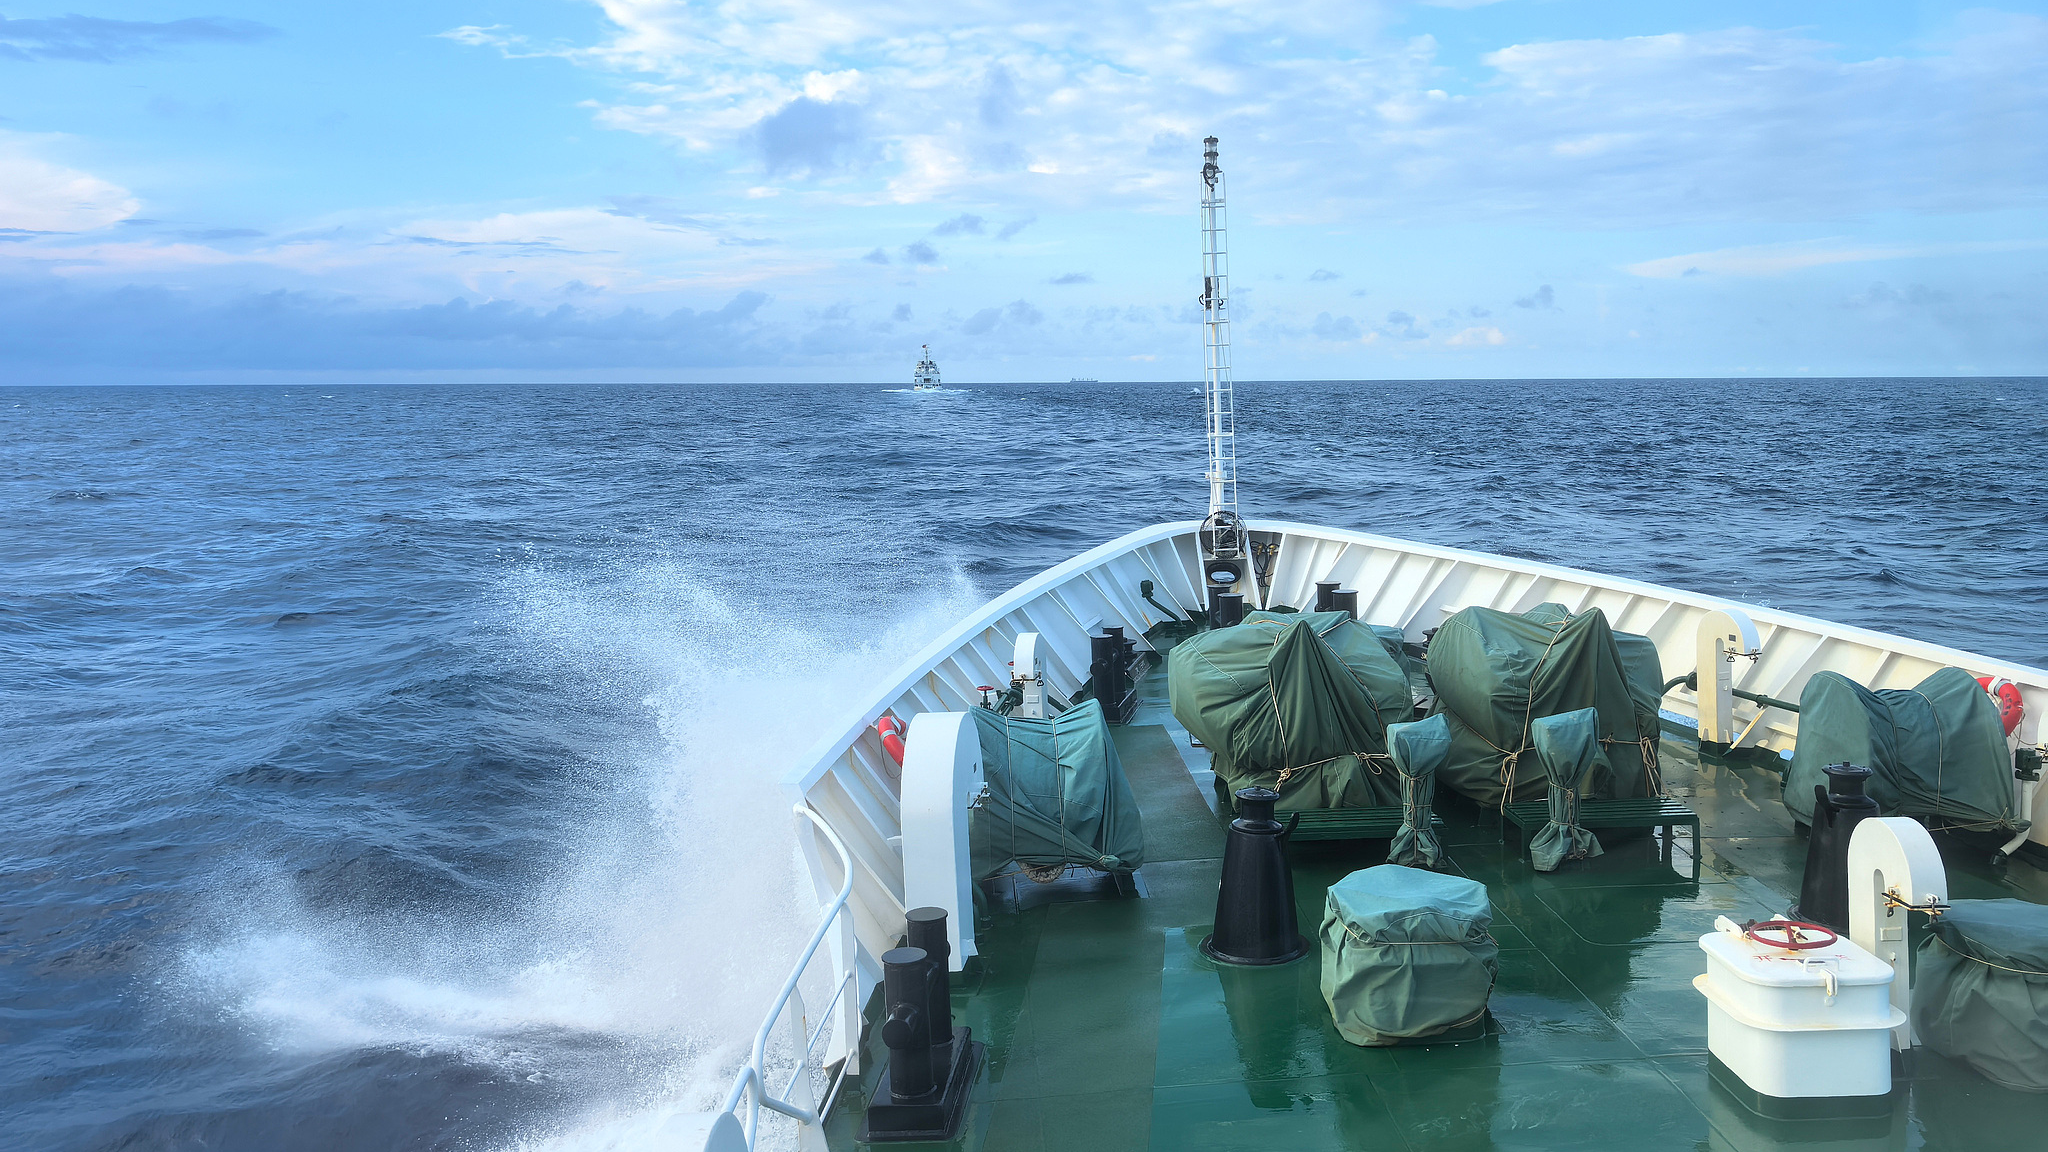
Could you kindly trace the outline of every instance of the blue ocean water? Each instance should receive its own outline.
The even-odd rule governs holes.
[[[994,385],[921,396],[872,386],[464,386],[0,389],[0,1106],[10,1146],[42,1149],[631,1148],[670,1112],[718,1095],[804,931],[778,777],[894,664],[989,594],[1124,530],[1202,512],[1200,398],[1188,384]],[[1457,382],[1239,385],[1245,511],[1537,558],[1715,593],[2048,666],[2048,498],[2035,467],[2048,381],[1977,380]]]

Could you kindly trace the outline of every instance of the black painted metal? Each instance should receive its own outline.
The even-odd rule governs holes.
[[[1213,934],[1201,943],[1203,952],[1224,964],[1271,965],[1295,960],[1307,951],[1307,943],[1299,933],[1291,869],[1283,847],[1289,829],[1274,818],[1274,805],[1280,794],[1270,789],[1251,787],[1236,791],[1239,816],[1229,825]]]
[[[890,1100],[896,1104],[926,1103],[939,1094],[933,1073],[930,1030],[926,1021],[931,962],[927,953],[921,948],[907,947],[889,950],[883,954],[885,1018],[882,1027],[882,1039],[889,1052]]]
[[[1214,596],[1214,604],[1211,623],[1213,627],[1223,627],[1234,626],[1242,621],[1244,608],[1244,597],[1242,593],[1226,592],[1216,592]]]
[[[1332,599],[1340,586],[1340,581],[1317,581],[1315,585],[1315,594],[1314,607],[1316,611],[1328,611],[1333,609]]]
[[[1359,612],[1359,593],[1355,590],[1340,590],[1333,593],[1332,600],[1332,609],[1347,612],[1354,621],[1358,620]]]
[[[906,943],[909,948],[922,950],[931,959],[931,969],[927,984],[926,1016],[929,1040],[934,1049],[932,1063],[935,1068],[946,1068],[950,1063],[952,1035],[950,976],[949,972],[951,951],[946,910],[938,907],[919,907],[906,912]]]
[[[1815,785],[1816,798],[1798,907],[1799,918],[1846,933],[1849,926],[1847,859],[1850,841],[1857,823],[1880,814],[1876,801],[1863,792],[1873,773],[1868,767],[1845,763],[1825,766],[1828,786]]]

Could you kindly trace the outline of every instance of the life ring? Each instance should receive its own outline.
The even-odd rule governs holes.
[[[1751,924],[1745,928],[1745,935],[1752,940],[1770,947],[1799,951],[1823,948],[1839,941],[1838,934],[1825,926],[1804,922],[1779,919]],[[1766,933],[1776,933],[1777,939],[1766,938]]]
[[[905,753],[904,735],[907,728],[893,716],[885,714],[875,725],[885,751],[899,767],[903,764]]]
[[[2024,702],[2020,687],[2007,679],[1982,676],[1976,680],[1993,699],[1998,709],[2005,734],[2010,735],[2016,731],[2024,715]]]

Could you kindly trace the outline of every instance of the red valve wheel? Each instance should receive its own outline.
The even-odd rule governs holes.
[[[1786,920],[1774,920],[1748,925],[1744,933],[1751,939],[1770,947],[1801,951],[1823,948],[1838,942],[1839,934],[1824,926],[1805,922]],[[1768,937],[1766,933],[1775,933],[1777,938]]]

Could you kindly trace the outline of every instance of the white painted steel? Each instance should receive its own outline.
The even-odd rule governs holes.
[[[1734,724],[1734,703],[1735,660],[1760,657],[1761,642],[1754,622],[1740,609],[1724,607],[1703,614],[1696,630],[1697,639],[1695,669],[1699,672],[1696,705],[1699,740],[1732,746],[1745,734]]]
[[[741,1067],[718,1114],[693,1115],[674,1118],[664,1129],[677,1129],[678,1139],[693,1138],[701,1131],[705,1152],[730,1152],[735,1149],[757,1147],[762,1108],[798,1121],[798,1147],[804,1152],[824,1152],[823,1117],[849,1075],[858,1072],[857,1043],[860,1032],[860,1003],[848,990],[859,987],[855,972],[842,958],[858,954],[850,929],[849,903],[855,872],[846,844],[817,812],[801,802],[794,807],[800,826],[815,834],[808,842],[822,841],[832,849],[841,877],[818,925],[798,958],[757,1033],[748,1062]],[[821,944],[833,940],[833,996],[813,1029],[798,988]],[[797,1064],[781,1096],[768,1089],[767,1047],[776,1025],[786,1015],[790,1017],[792,1055]],[[812,1073],[835,1062],[814,1059],[819,1040],[828,1034],[839,1052],[838,1065],[820,1104],[813,1090]],[[822,883],[826,874],[814,863],[811,876]],[[732,1144],[732,1133],[739,1132],[743,1143]],[[745,1107],[743,1127],[737,1120]],[[698,1146],[679,1142],[678,1148]]]
[[[977,954],[974,932],[972,878],[968,833],[970,809],[981,801],[984,775],[980,739],[973,717],[963,711],[921,714],[911,722],[902,771],[902,849],[905,903],[909,908],[938,907],[946,911],[952,971],[961,971],[967,959]]]
[[[1020,689],[1020,702],[1016,710],[1017,715],[1027,718],[1044,718],[1048,716],[1043,661],[1039,655],[1041,637],[1035,632],[1024,632],[1017,637],[1012,664],[1012,685]]]
[[[1054,704],[1064,704],[1088,678],[1090,633],[1105,625],[1123,626],[1145,651],[1144,633],[1166,617],[1138,594],[1140,580],[1154,581],[1156,597],[1183,616],[1205,604],[1195,520],[1142,528],[1049,569],[996,598],[929,644],[880,686],[863,709],[849,715],[783,782],[790,796],[818,814],[843,840],[854,868],[848,918],[861,1003],[881,976],[876,958],[902,933],[905,898],[899,803],[901,773],[883,751],[872,726],[885,712],[905,721],[924,712],[965,710],[979,701],[976,685],[1004,682],[1019,636],[1036,631],[1045,684]],[[1476,604],[1516,612],[1553,600],[1578,613],[1599,606],[1616,628],[1649,636],[1657,646],[1667,678],[1694,669],[1700,624],[1710,614],[1736,607],[1754,622],[1762,655],[1732,666],[1731,687],[1793,701],[1814,672],[1833,670],[1874,688],[1909,687],[1939,668],[1954,664],[1976,675],[2003,676],[2020,686],[2027,707],[2021,738],[2035,743],[2048,705],[2048,672],[1951,648],[1640,582],[1513,558],[1281,521],[1250,521],[1247,529],[1278,538],[1269,604],[1311,605],[1316,580],[1334,580],[1360,591],[1360,619],[1397,627],[1415,642],[1457,610]],[[1788,752],[1797,736],[1797,716],[1735,699],[1730,708],[1742,745]],[[820,902],[829,902],[838,884],[835,865],[814,834],[799,839]],[[1666,712],[1686,722],[1696,719],[1696,693],[1680,687],[1665,697]],[[2048,804],[2037,803],[2032,839],[2048,846]],[[844,1032],[834,1029],[834,1054],[852,1055],[840,1048]]]
[[[1904,1014],[1904,1022],[1892,1031],[1892,1048],[1903,1051],[1918,1043],[1911,1021],[1912,1001],[1911,946],[1907,911],[1886,898],[1888,893],[1902,903],[1923,907],[1948,903],[1945,867],[1930,835],[1918,821],[1904,817],[1863,819],[1851,835],[1847,864],[1851,939],[1894,971],[1889,1002]]]
[[[1205,144],[1200,220],[1204,243],[1202,304],[1204,317],[1206,423],[1208,459],[1207,476],[1210,489],[1209,513],[1227,512],[1234,518],[1238,511],[1233,388],[1228,310],[1229,276],[1226,228],[1226,182],[1218,161],[1218,138],[1208,137]]]

